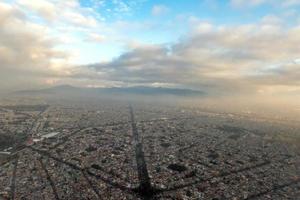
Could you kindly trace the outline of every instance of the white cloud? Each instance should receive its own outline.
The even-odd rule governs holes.
[[[269,4],[275,6],[279,6],[288,7],[298,5],[300,5],[300,0],[265,0],[231,0],[231,5],[233,5],[235,7],[250,7],[257,6],[265,4]]]
[[[155,5],[152,7],[152,11],[151,12],[153,16],[159,16],[165,14],[169,11],[169,8],[167,6],[163,5]]]
[[[291,6],[300,5],[300,0],[284,0],[283,3],[284,6]]]
[[[69,23],[69,25],[73,24],[74,26],[89,27],[96,27],[98,24],[97,17],[100,17],[99,14],[90,9],[82,8],[76,0],[63,1],[51,0],[18,0],[17,2],[21,7],[25,9],[28,15],[36,15],[36,17],[40,17],[44,19],[49,22],[59,24],[64,24]]]
[[[21,0],[16,3],[0,3],[0,88],[15,88],[19,85],[32,87],[41,84],[77,83],[84,85],[150,85],[179,86],[200,89],[204,89],[213,93],[230,93],[266,91],[276,91],[289,88],[295,90],[300,87],[300,67],[298,62],[300,49],[300,27],[286,26],[282,18],[272,15],[267,15],[259,22],[255,24],[233,25],[235,26],[218,25],[191,17],[185,19],[193,26],[193,30],[174,44],[160,45],[148,45],[138,40],[134,40],[127,35],[131,30],[135,35],[138,30],[151,30],[154,24],[119,20],[109,24],[102,21],[100,16],[92,9],[83,8],[74,0],[66,1],[50,0],[33,1]],[[74,51],[78,53],[74,57],[78,57],[91,52],[82,52],[91,47],[86,44],[102,45],[112,41],[122,45],[128,41],[128,51],[112,61],[90,65],[74,67],[68,66],[74,62],[72,55]],[[114,1],[121,13],[132,9],[131,1]],[[157,5],[153,7],[153,15],[164,14],[166,8],[161,5]],[[240,0],[234,3],[239,4],[245,3],[252,6],[270,2],[261,0],[247,2]],[[295,5],[295,1],[291,2],[285,1],[286,5]]]
[[[19,0],[18,2],[19,4],[37,12],[38,14],[42,16],[47,20],[52,21],[56,19],[57,15],[58,14],[54,3],[49,1],[43,0]]]
[[[102,43],[108,40],[107,36],[95,33],[90,33],[88,36],[87,41]]]
[[[33,85],[38,85],[38,78],[50,76],[64,76],[64,70],[58,69],[58,63],[65,63],[63,62],[67,57],[66,53],[56,50],[54,47],[56,40],[55,38],[49,36],[49,29],[45,26],[29,22],[25,16],[27,15],[16,6],[3,3],[0,3],[0,64],[1,62],[0,71],[0,77],[1,83],[0,89],[11,89],[21,85],[26,86],[27,83],[30,83],[29,87]]]
[[[300,65],[294,61],[299,58],[300,29],[296,27],[291,28],[287,28],[269,17],[265,17],[269,20],[264,19],[260,23],[254,24],[231,26],[218,26],[207,23],[200,23],[189,36],[177,43],[169,47],[162,45],[148,45],[138,46],[111,62],[101,63],[87,66],[93,71],[101,72],[101,78],[110,81],[117,81],[129,84],[145,84],[150,85],[156,83],[161,83],[205,90],[212,93],[224,94],[255,93],[262,90],[266,91],[266,88],[272,88],[271,92],[280,92],[284,88],[300,88]]]
[[[93,7],[99,10],[101,10],[105,11],[109,13],[109,16],[106,18],[112,18],[116,17],[120,19],[122,19],[124,16],[133,15],[135,11],[139,9],[147,0],[91,0],[92,4]]]
[[[76,75],[78,69],[70,65],[85,60],[85,55],[88,59],[90,55],[96,53],[86,51],[89,47],[95,49],[99,43],[112,43],[117,41],[123,45],[125,41],[129,40],[124,30],[129,26],[121,27],[117,27],[116,23],[110,24],[103,21],[103,17],[91,7],[82,7],[77,0],[70,0],[66,1],[56,0],[17,0],[6,3],[0,3],[0,90],[5,89],[16,89],[21,86],[27,88],[41,85],[49,83],[60,83],[60,80],[71,81],[79,80]],[[125,1],[115,0],[113,2],[115,11],[122,12],[131,12],[139,6],[145,0],[133,1]],[[84,72],[92,77],[91,73],[81,69],[80,72]],[[136,24],[136,29],[141,29],[140,24]],[[107,1],[103,2],[97,6],[103,6]],[[92,85],[92,80],[88,82]],[[97,58],[96,54],[93,58]],[[99,76],[99,72],[95,75]]]
[[[69,22],[75,25],[78,25],[84,27],[97,27],[98,22],[94,17],[90,16],[85,16],[82,14],[72,10],[67,11],[63,12],[62,12],[61,16],[63,17],[65,21]]]
[[[231,4],[235,7],[251,6],[255,6],[260,5],[267,2],[269,0],[231,0]]]

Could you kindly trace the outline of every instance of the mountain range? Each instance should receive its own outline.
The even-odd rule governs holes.
[[[104,88],[76,87],[69,85],[60,85],[53,87],[44,89],[34,90],[24,90],[15,92],[15,94],[20,95],[58,95],[62,96],[69,95],[79,95],[81,96],[86,95],[90,96],[99,95],[152,95],[150,96],[157,95],[165,95],[184,96],[182,97],[189,96],[203,96],[205,93],[202,91],[187,89],[174,88],[156,87],[147,87],[143,86],[129,87],[118,87]]]

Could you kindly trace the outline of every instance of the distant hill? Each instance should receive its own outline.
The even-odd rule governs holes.
[[[18,91],[14,94],[21,95],[81,95],[79,96],[86,95],[116,95],[120,94],[129,95],[164,95],[185,96],[201,96],[205,94],[204,92],[195,90],[185,89],[174,88],[152,87],[146,87],[142,86],[132,87],[123,87],[101,88],[90,88],[76,87],[68,85],[62,85],[49,88],[37,90],[30,90]]]

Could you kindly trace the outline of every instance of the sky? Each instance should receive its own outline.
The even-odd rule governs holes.
[[[300,0],[125,0],[1,0],[0,5],[0,91],[9,91],[50,87],[63,84],[85,87],[115,87],[144,86],[185,88],[201,90],[213,96],[260,96],[289,98],[295,101],[300,98]]]

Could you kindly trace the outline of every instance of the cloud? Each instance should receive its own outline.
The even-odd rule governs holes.
[[[19,0],[18,3],[23,6],[35,11],[36,12],[42,16],[47,20],[52,21],[56,18],[57,14],[58,14],[54,3],[44,0],[30,0],[32,1],[26,0]]]
[[[84,2],[87,2],[91,4],[93,8],[97,10],[101,10],[102,13],[106,13],[109,14],[105,17],[108,19],[113,18],[123,19],[125,15],[126,16],[130,16],[133,15],[136,11],[140,9],[143,4],[149,0],[87,0]]]
[[[116,24],[106,23],[104,17],[95,10],[95,7],[85,7],[81,5],[79,1],[75,0],[62,1],[58,0],[17,0],[4,3],[0,3],[0,90],[10,90],[14,89],[41,87],[46,84],[61,83],[74,83],[83,84],[83,82],[91,84],[107,84],[95,80],[95,76],[87,70],[75,68],[74,63],[89,60],[91,55],[86,51],[88,48],[101,49],[95,46],[103,43],[107,46],[117,41],[123,44],[122,40],[128,40],[125,30],[128,26],[119,28]],[[146,0],[132,1],[126,1],[114,0],[112,8],[120,12],[130,12]],[[78,76],[79,72],[91,77],[91,81],[84,78],[79,80]],[[110,2],[105,1],[103,5],[97,4],[99,7]],[[100,72],[95,75],[99,76]],[[90,53],[95,55],[95,52]]]
[[[92,10],[86,8],[82,8],[79,3],[75,0],[64,1],[52,0],[18,0],[16,3],[26,10],[27,14],[31,14],[41,18],[48,22],[62,24],[72,24],[77,26],[86,27],[96,27],[98,23],[97,19],[102,17],[97,13]]]
[[[89,35],[88,33],[88,38],[85,40],[92,42],[102,43],[108,40],[107,36],[95,33],[90,33]]]
[[[249,6],[256,6],[266,3],[271,2],[271,0],[231,0],[231,4],[236,7]]]
[[[169,8],[167,6],[163,5],[154,5],[151,12],[153,16],[158,16],[166,14],[169,10]]]
[[[285,0],[284,2],[283,0],[283,5],[286,6],[293,6],[300,5],[300,0]]]
[[[271,17],[266,17],[269,19],[263,19],[260,23],[234,26],[221,26],[205,23],[198,24],[191,33],[180,41],[170,46],[160,45],[145,45],[139,46],[124,54],[110,62],[94,64],[86,66],[91,70],[101,73],[101,78],[111,81],[117,81],[134,85],[150,85],[154,83],[165,83],[165,84],[204,90],[212,94],[234,94],[249,93],[256,94],[263,91],[267,91],[278,92],[284,88],[300,88],[300,74],[298,73],[300,66],[297,60],[299,56],[300,28],[296,27],[286,28]],[[274,88],[271,90],[264,90],[267,88]]]
[[[55,38],[48,37],[48,28],[34,23],[30,23],[26,18],[26,14],[16,6],[3,3],[0,3],[0,72],[0,81],[1,79],[0,89],[12,89],[21,85],[30,87],[39,84],[39,82],[42,77],[62,75],[63,73],[59,68],[59,63],[67,58],[66,54],[54,48]]]
[[[282,1],[274,0],[231,0],[230,2],[232,6],[241,8],[244,7],[252,7],[261,5],[266,4],[272,5],[274,6],[278,6],[287,7],[300,5],[300,0],[280,0]]]
[[[130,31],[134,33],[153,29],[153,24],[138,21],[130,23],[123,20],[118,20],[108,24],[91,8],[84,8],[75,1],[42,0],[34,5],[34,1],[21,0],[16,3],[0,3],[0,89],[15,89],[33,87],[49,84],[61,84],[66,83],[85,86],[128,86],[139,85],[181,87],[204,90],[211,94],[250,94],[296,92],[300,90],[300,65],[299,60],[300,26],[286,25],[282,19],[273,15],[266,15],[258,23],[235,25],[218,25],[193,18],[188,19],[193,29],[177,42],[169,44],[147,44],[138,40],[133,40],[128,36]],[[70,63],[74,63],[72,52],[79,50],[76,58],[86,54],[90,44],[95,45],[109,46],[111,41],[122,45],[127,42],[126,51],[116,58],[108,62],[100,62],[78,66],[71,66]],[[260,5],[268,2],[262,0],[247,2],[252,5]],[[162,14],[161,5],[157,5],[156,14]],[[285,1],[286,5],[295,5],[296,1]],[[130,1],[122,1],[131,7]],[[121,1],[114,1],[117,5],[122,4]]]

